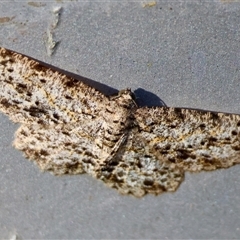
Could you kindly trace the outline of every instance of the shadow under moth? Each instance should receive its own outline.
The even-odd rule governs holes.
[[[227,168],[240,162],[240,119],[239,115],[166,107],[139,108],[134,100],[133,94],[130,89],[120,91],[118,95],[108,97],[80,81],[74,79],[45,66],[38,62],[20,54],[0,47],[0,110],[7,115],[14,122],[22,124],[15,134],[14,146],[23,152],[27,158],[34,161],[43,171],[47,170],[57,175],[86,173],[101,180],[109,186],[116,189],[123,194],[131,194],[139,198],[147,193],[158,194],[168,191],[175,191],[183,180],[185,171],[196,172],[203,170],[214,170],[220,168]]]

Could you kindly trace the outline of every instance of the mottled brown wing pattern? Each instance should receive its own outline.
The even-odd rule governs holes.
[[[176,108],[140,108],[135,112],[136,121],[141,138],[147,139],[147,143],[145,148],[147,153],[161,157],[162,155],[166,159],[187,171],[213,170],[219,168],[226,168],[240,162],[240,115],[219,113]]]
[[[240,162],[240,146],[239,142],[240,120],[240,115],[209,112],[186,109],[161,107],[149,108],[138,108],[132,97],[131,90],[120,91],[118,95],[110,98],[83,83],[42,65],[38,62],[20,54],[0,47],[0,110],[6,114],[15,122],[22,123],[15,136],[14,146],[25,153],[26,157],[36,162],[40,169],[50,171],[57,175],[87,173],[103,181],[109,186],[115,188],[122,194],[131,194],[139,198],[147,193],[158,194],[169,191],[175,191],[183,180],[185,171],[197,172],[203,170],[212,170],[229,167]]]
[[[135,119],[133,128],[129,133],[128,138],[123,146],[107,165],[103,167],[100,176],[110,186],[116,188],[123,193],[130,193],[138,197],[142,196],[148,193],[158,194],[165,191],[175,191],[184,178],[184,171],[197,172],[203,170],[214,170],[220,168],[227,168],[240,162],[240,143],[239,139],[240,123],[240,115],[218,113],[177,108],[155,107],[157,108],[141,108],[137,109],[134,115]]]
[[[168,191],[175,191],[183,180],[184,176],[184,171],[175,164],[169,161],[162,155],[149,154],[148,147],[144,145],[149,142],[141,132],[138,132],[138,129],[133,129],[129,134],[128,138],[123,146],[119,150],[115,156],[104,166],[101,168],[101,172],[99,174],[99,178],[103,180],[108,186],[115,188],[122,194],[131,194],[137,197],[141,197],[148,193],[151,193],[156,195]]]
[[[126,99],[111,101],[105,96],[93,88],[88,86],[80,81],[74,79],[49,68],[44,66],[40,63],[27,57],[0,47],[0,106],[1,110],[9,116],[14,122],[27,123],[31,122],[44,124],[59,123],[77,123],[82,120],[89,120],[103,117],[103,113],[106,118],[116,113],[114,110],[124,101],[128,102],[132,99],[126,94]],[[119,108],[117,114],[121,116],[127,113],[124,108]],[[118,119],[120,117],[114,116]]]
[[[131,109],[136,107],[132,99],[130,90],[122,91],[120,95],[110,99],[90,86],[44,66],[40,63],[27,57],[0,47],[0,110],[9,116],[11,120],[22,124],[16,134],[16,138],[14,142],[15,147],[23,151],[27,157],[33,160],[39,165],[42,170],[49,170],[56,174],[86,172],[94,176],[96,171],[90,169],[95,169],[100,164],[104,164],[104,161],[112,156],[121,143],[123,138],[126,134],[126,130],[129,123],[129,113]]]
[[[112,154],[108,152],[96,144],[93,133],[90,128],[72,125],[71,124],[65,125],[62,124],[50,125],[30,124],[32,125],[22,125],[16,133],[14,144],[16,148],[24,152],[27,158],[34,160],[41,169],[50,171],[57,175],[66,174],[88,173],[93,175],[98,167],[99,169],[100,160],[104,160]]]

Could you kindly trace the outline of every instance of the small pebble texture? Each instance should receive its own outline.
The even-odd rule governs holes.
[[[160,106],[165,104],[172,107],[185,107],[240,114],[240,50],[239,46],[240,36],[239,24],[240,14],[240,3],[236,1],[217,0],[213,2],[189,1],[174,2],[157,1],[154,5],[143,1],[125,2],[111,2],[65,1],[22,1],[0,2],[0,46],[22,53],[63,70],[86,78],[80,78],[100,90],[105,94],[111,94],[121,89],[129,87],[135,92],[138,103],[142,106]],[[40,172],[36,165],[24,158],[21,152],[12,148],[13,134],[19,126],[13,123],[4,115],[0,113],[0,239],[7,239],[131,239],[151,239],[155,238],[168,239],[240,239],[240,184],[239,166],[211,172],[187,173],[183,182],[177,192],[163,194],[158,196],[148,195],[139,199],[129,196],[123,196],[87,175],[63,176],[57,177],[50,174]]]

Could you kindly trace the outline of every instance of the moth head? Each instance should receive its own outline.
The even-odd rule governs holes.
[[[121,90],[116,94],[118,95],[114,95],[109,98],[112,100],[114,100],[117,101],[121,106],[130,107],[128,108],[137,107],[137,105],[135,101],[136,98],[135,97],[134,93],[132,92],[130,88],[128,88],[126,89]]]

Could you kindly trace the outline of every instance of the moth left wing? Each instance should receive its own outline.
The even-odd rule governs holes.
[[[50,171],[56,175],[67,174],[87,173],[94,176],[96,171],[101,163],[102,162],[111,155],[111,147],[107,146],[104,142],[99,141],[98,135],[99,131],[98,126],[93,124],[87,124],[87,121],[83,126],[79,125],[65,124],[43,125],[39,124],[25,124],[20,126],[15,135],[14,146],[19,150],[23,151],[27,158],[35,162],[42,171]]]
[[[28,57],[4,48],[0,48],[0,110],[9,116],[12,121],[27,124],[35,122],[45,124],[72,123],[87,119],[90,120],[97,117],[102,118],[101,111],[106,108],[106,105],[114,105],[112,109],[116,109],[117,105],[114,101],[110,102],[108,98],[98,91],[82,82],[67,76],[57,71],[47,67],[41,63]]]

